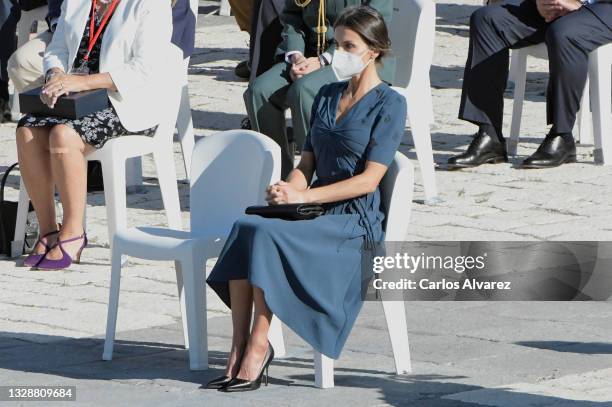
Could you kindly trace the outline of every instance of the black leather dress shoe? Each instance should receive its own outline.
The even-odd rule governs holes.
[[[561,135],[549,134],[538,148],[534,154],[524,160],[521,168],[532,169],[553,168],[565,163],[576,162],[576,149],[573,137],[562,137]]]
[[[242,61],[235,67],[234,71],[236,76],[243,79],[249,79],[251,72],[250,67],[248,61]]]
[[[2,99],[0,99],[0,123],[8,122],[12,122],[12,117],[10,104],[9,104],[8,100]]]
[[[229,377],[224,375],[216,378],[212,380],[207,383],[206,388],[211,389],[220,389],[226,386],[226,385],[233,379]]]
[[[449,158],[447,166],[450,169],[455,169],[476,167],[485,163],[497,163],[508,162],[505,140],[503,142],[496,137],[489,135],[486,131],[480,130],[475,136],[465,153]]]

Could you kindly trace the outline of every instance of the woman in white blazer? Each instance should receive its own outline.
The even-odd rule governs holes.
[[[31,254],[24,262],[25,266],[50,270],[63,269],[80,260],[81,251],[88,244],[83,222],[86,198],[86,155],[112,138],[134,134],[153,135],[163,107],[164,92],[160,85],[169,82],[167,76],[172,74],[170,43],[172,30],[171,0],[64,0],[62,7],[62,13],[52,40],[44,55],[45,84],[41,94],[42,101],[52,108],[63,94],[96,89],[107,89],[110,103],[108,108],[76,120],[28,115],[20,120],[17,131],[17,146],[21,174],[37,215],[40,229],[40,238]],[[63,208],[63,220],[60,228],[55,222],[54,185],[58,188]]]

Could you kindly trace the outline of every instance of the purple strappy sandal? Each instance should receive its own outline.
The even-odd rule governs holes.
[[[80,259],[82,251],[86,247],[88,242],[86,233],[83,233],[83,235],[69,239],[65,240],[58,240],[53,247],[58,246],[63,254],[61,259],[55,260],[49,259],[45,256],[41,260],[35,267],[36,269],[43,270],[61,270],[65,269],[69,267],[74,263],[80,263]],[[79,240],[83,238],[83,243],[77,252],[75,259],[72,259],[70,255],[67,253],[63,247],[63,243],[67,243]]]
[[[42,241],[42,239],[45,239],[55,234],[59,234],[59,230],[48,233],[41,237],[39,237],[34,247],[35,248],[39,243],[45,245],[45,252],[37,254],[32,252],[23,262],[23,266],[30,267],[34,267],[44,258],[46,254],[51,248],[48,244]]]

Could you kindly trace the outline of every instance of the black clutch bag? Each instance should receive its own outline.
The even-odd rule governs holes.
[[[11,242],[13,241],[16,225],[18,202],[10,201],[6,200],[4,192],[7,181],[10,173],[17,167],[17,162],[6,170],[0,183],[0,255],[11,257]],[[38,229],[37,225],[33,220],[33,208],[30,202],[28,212],[28,218],[26,222],[26,233],[24,245],[20,254],[23,253],[25,248],[32,248],[38,237]]]
[[[40,98],[42,87],[40,87],[23,93],[19,95],[19,102],[21,113],[45,116],[53,116],[71,119],[78,119],[109,107],[108,92],[104,89],[100,89],[74,93],[60,97],[57,101],[53,109],[44,104]]]
[[[244,212],[249,215],[257,215],[268,218],[277,218],[287,220],[308,220],[313,219],[321,215],[325,212],[324,208],[320,205],[299,203],[300,204],[287,204],[263,206],[250,206]]]

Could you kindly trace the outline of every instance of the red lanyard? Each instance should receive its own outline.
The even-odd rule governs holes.
[[[111,4],[105,14],[97,30],[94,34],[95,24],[95,13],[97,2],[97,0],[93,0],[93,4],[91,14],[90,25],[89,38],[89,42],[87,52],[84,58],[85,61],[88,61],[91,52],[102,31],[110,18],[114,10],[118,4],[120,0],[113,0]]]

